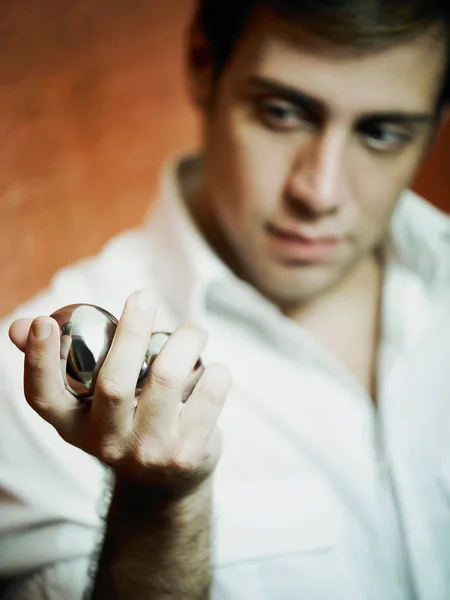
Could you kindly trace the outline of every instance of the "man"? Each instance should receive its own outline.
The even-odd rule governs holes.
[[[448,98],[449,10],[444,2],[398,0],[391,4],[366,0],[333,3],[304,0],[230,3],[204,0],[190,33],[189,80],[193,96],[203,116],[203,153],[180,161],[167,174],[160,197],[144,229],[119,235],[99,256],[61,272],[49,290],[7,320],[12,341],[25,353],[25,404],[22,400],[20,354],[3,345],[1,475],[3,490],[1,536],[2,575],[16,578],[14,598],[79,598],[89,579],[86,572],[98,532],[103,470],[91,455],[111,467],[116,477],[99,564],[92,558],[92,598],[186,599],[435,600],[450,597],[450,366],[450,220],[407,189],[444,118]],[[127,295],[138,288],[127,300],[111,351],[99,375],[91,408],[86,411],[64,388],[60,372],[58,328],[46,315],[66,304],[90,301],[118,314]],[[152,330],[175,330],[158,357],[136,405],[133,389]],[[201,355],[207,368],[185,405],[181,403],[184,382]]]

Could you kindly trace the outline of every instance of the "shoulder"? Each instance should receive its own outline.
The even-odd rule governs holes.
[[[397,255],[403,263],[422,280],[426,288],[433,295],[447,295],[450,291],[450,216],[437,208],[413,192],[407,191],[402,196],[393,216],[391,232]]]
[[[49,314],[64,305],[75,303],[98,303],[108,310],[117,309],[123,299],[138,287],[148,285],[149,271],[146,267],[145,237],[141,229],[127,231],[112,238],[101,250],[98,254],[78,261],[65,267],[54,274],[48,286],[31,298],[17,307],[0,321],[0,327],[2,331],[10,322],[16,318]]]

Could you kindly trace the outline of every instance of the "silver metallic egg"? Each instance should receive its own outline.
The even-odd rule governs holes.
[[[61,367],[66,388],[70,393],[81,400],[90,401],[93,395],[96,379],[111,346],[116,330],[118,321],[111,313],[97,306],[88,304],[74,304],[62,308],[50,315],[59,325],[61,337],[60,353]],[[153,362],[170,336],[167,332],[157,332],[152,335],[149,347],[143,362],[136,386],[136,396],[140,393],[145,381],[149,374]],[[204,370],[200,359],[195,366],[184,391],[182,401],[186,401]]]

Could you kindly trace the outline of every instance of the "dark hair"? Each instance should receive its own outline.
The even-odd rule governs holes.
[[[420,33],[433,30],[446,36],[448,47],[447,70],[440,102],[440,108],[450,102],[450,0],[237,0],[233,2],[226,0],[199,0],[199,11],[200,23],[209,42],[217,74],[221,72],[232,53],[234,45],[247,26],[256,9],[266,7],[281,16],[296,20],[309,31],[331,42],[356,47],[369,48],[410,38]]]

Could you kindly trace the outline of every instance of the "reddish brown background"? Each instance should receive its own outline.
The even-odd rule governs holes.
[[[5,313],[45,285],[54,271],[77,258],[93,253],[115,232],[139,223],[155,190],[159,169],[167,154],[196,144],[195,117],[187,99],[183,77],[183,32],[194,0],[7,0],[0,4],[0,315]],[[446,132],[419,179],[417,189],[441,207],[450,211],[450,131]]]

